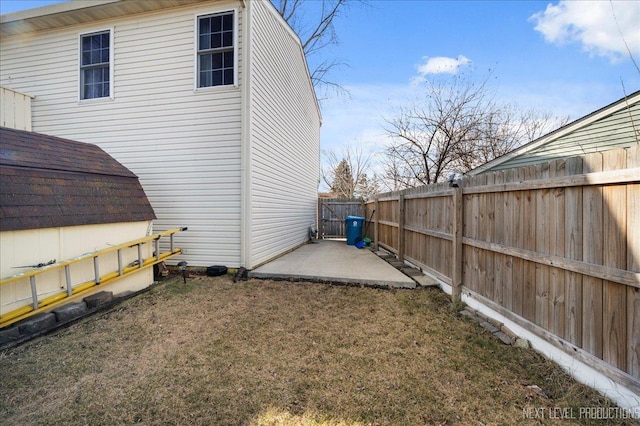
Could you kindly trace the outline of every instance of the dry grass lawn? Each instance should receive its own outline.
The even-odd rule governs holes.
[[[547,423],[549,419],[525,419],[526,410],[559,407],[565,409],[584,407],[608,407],[611,403],[590,389],[579,385],[534,351],[504,346],[477,324],[457,314],[440,290],[397,291],[306,283],[256,281],[233,283],[229,277],[216,278],[194,277],[185,285],[175,277],[111,309],[17,348],[0,353],[0,423],[9,425],[52,424],[283,425],[413,425],[422,424],[503,425]],[[527,386],[538,385],[547,397]]]

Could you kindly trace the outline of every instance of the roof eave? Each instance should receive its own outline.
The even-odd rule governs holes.
[[[120,0],[77,0],[73,1],[66,1],[50,5],[15,12],[2,15],[0,15],[0,24],[29,19],[47,16],[50,15],[74,11],[90,7],[100,6],[102,5],[122,1]]]
[[[121,0],[76,0],[8,14],[0,16],[0,36],[7,37],[42,31],[47,31],[65,27],[114,18],[158,10],[185,6],[202,2],[208,0],[155,0],[151,1]]]

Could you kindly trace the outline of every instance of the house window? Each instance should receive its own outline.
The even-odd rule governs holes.
[[[81,35],[80,46],[81,51],[80,66],[80,99],[90,99],[106,97],[110,97],[110,51],[111,49],[110,30],[83,35]]]
[[[234,12],[226,12],[198,17],[198,87],[207,87],[234,84]]]

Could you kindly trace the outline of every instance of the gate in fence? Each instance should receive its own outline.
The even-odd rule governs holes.
[[[365,211],[363,199],[320,198],[318,201],[318,238],[346,238],[346,231],[345,220],[347,216],[359,216],[363,217]]]

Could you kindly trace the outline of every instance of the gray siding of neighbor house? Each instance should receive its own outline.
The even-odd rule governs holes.
[[[594,152],[600,152],[616,148],[627,148],[640,142],[640,102],[636,102],[629,107],[625,108],[584,127],[569,133],[527,152],[521,154],[509,160],[483,171],[494,171],[520,167],[553,160],[583,155]]]

